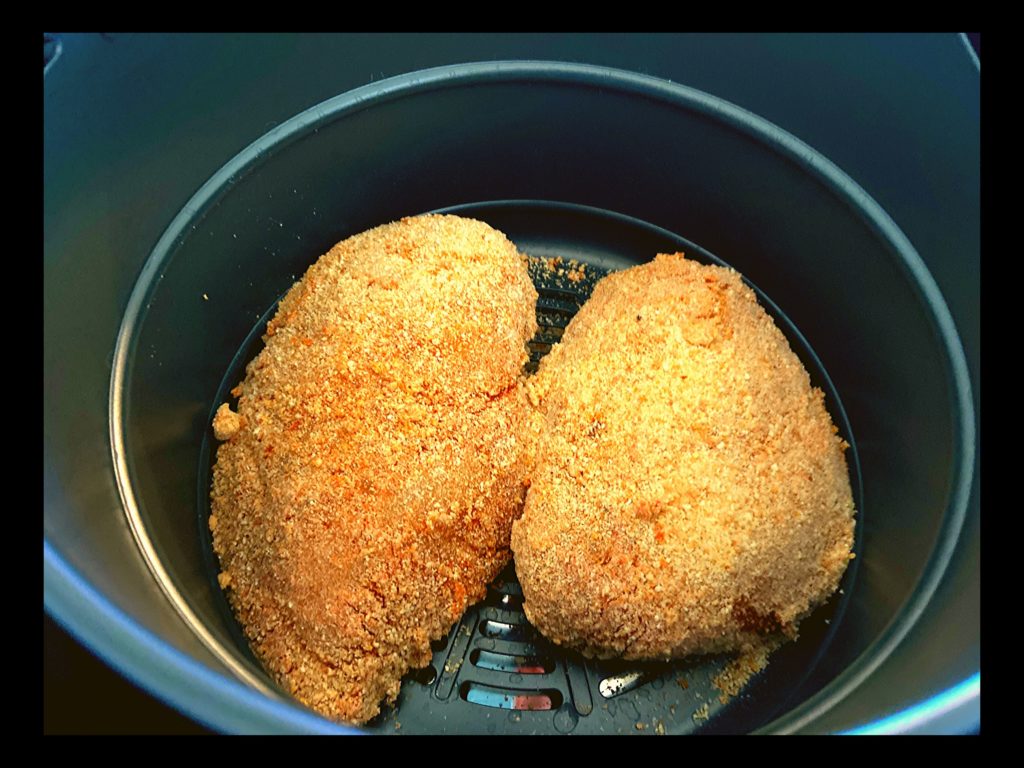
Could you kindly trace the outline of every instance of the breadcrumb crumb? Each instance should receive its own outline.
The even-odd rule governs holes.
[[[770,656],[781,644],[781,640],[776,637],[768,637],[754,643],[750,646],[743,649],[738,656],[729,662],[722,671],[713,678],[712,684],[721,691],[719,698],[720,703],[726,704],[744,688],[753,676],[760,672],[767,666]]]
[[[242,422],[240,415],[231,410],[230,406],[225,403],[218,407],[212,423],[215,438],[220,441],[231,440],[240,429]]]

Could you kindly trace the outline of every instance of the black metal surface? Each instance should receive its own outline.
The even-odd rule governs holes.
[[[774,654],[771,663],[737,698],[723,703],[712,681],[731,659],[727,654],[665,662],[635,663],[589,660],[551,644],[530,625],[521,609],[522,597],[513,562],[491,586],[484,602],[471,607],[437,647],[430,667],[407,675],[398,701],[365,727],[377,733],[636,733],[741,733],[769,722],[795,695],[826,651],[842,621],[848,596],[854,592],[858,562],[854,560],[841,582],[841,592],[803,622],[800,639]],[[591,208],[538,201],[497,201],[461,205],[437,211],[480,219],[505,232],[530,259],[530,273],[538,292],[538,333],[530,343],[531,360],[527,370],[533,370],[590,295],[598,280],[611,271],[651,260],[658,253],[682,252],[704,263],[727,264],[685,238],[634,219]],[[847,453],[858,518],[857,552],[865,514],[856,445],[842,403],[820,361],[791,322],[756,286],[752,286],[809,372],[813,384],[826,392],[826,405],[851,448]],[[211,592],[236,649],[257,675],[262,673],[216,582],[218,569],[207,524],[214,442],[207,428],[199,455],[197,502],[199,533]],[[232,359],[211,402],[214,410],[221,402],[235,402],[229,391],[244,377],[246,366],[263,347],[262,334],[276,311],[277,301],[259,318]],[[582,278],[570,279],[566,273],[573,261],[585,265]]]
[[[196,735],[214,733],[113,672],[109,667],[83,647],[49,616],[44,616],[43,645],[42,731],[44,735]]]
[[[143,663],[139,657],[158,638],[201,666],[225,672],[167,606],[134,546],[112,476],[105,415],[113,340],[141,265],[165,227],[196,188],[241,147],[302,108],[386,74],[459,60],[501,58],[578,59],[642,71],[704,89],[763,115],[830,157],[880,202],[915,245],[941,288],[965,347],[975,413],[980,402],[978,73],[961,38],[951,35],[748,36],[744,35],[364,36],[69,36],[44,80],[44,531],[52,557],[43,573],[48,609],[75,620],[75,629],[111,661],[171,690],[186,669],[167,654]],[[950,568],[904,640],[847,696],[796,727],[825,730],[848,727],[912,704],[970,675],[979,664],[979,498],[974,482],[964,532],[948,560]],[[915,580],[917,553],[941,535],[941,526],[920,526],[903,517],[890,544],[886,530],[871,535],[886,554],[864,564],[872,587],[851,610],[865,637],[876,636],[905,604]],[[844,273],[836,284],[850,286],[851,298],[869,297],[885,321],[857,332],[880,342],[879,356],[902,355],[911,371],[919,361],[900,340],[918,321],[882,280],[867,292],[856,274]],[[275,728],[281,721],[234,692],[206,689],[223,729]],[[188,369],[178,375],[186,387],[177,414],[200,428],[206,406],[187,392],[190,380],[214,373]],[[902,455],[948,443],[943,407],[932,435],[907,430]],[[734,245],[756,253],[766,233],[735,215],[747,210],[738,203],[733,207]],[[885,404],[899,429],[909,421],[902,408],[925,408],[912,389]],[[168,457],[176,455],[178,435],[151,421],[153,446]],[[187,334],[200,313],[180,293],[179,332]],[[634,191],[642,178],[626,168],[600,189],[613,183]],[[919,378],[937,386],[949,372],[926,361]],[[85,584],[99,590],[110,603],[80,608]],[[817,214],[791,199],[793,226]],[[840,263],[851,251],[841,242],[820,251]],[[932,500],[948,492],[940,470],[929,483]],[[837,667],[818,665],[818,686],[833,680]],[[624,141],[624,157],[656,145]],[[854,638],[846,644],[848,664],[863,642]],[[788,309],[792,305],[771,285],[762,285]],[[880,381],[863,375],[859,385],[871,390]],[[698,236],[724,255],[734,250]],[[834,346],[810,339],[825,356]],[[818,321],[796,320],[808,332]],[[307,258],[321,243],[305,243]],[[724,189],[740,180],[722,177]],[[273,296],[252,303],[265,308]],[[851,309],[840,301],[836,315]]]

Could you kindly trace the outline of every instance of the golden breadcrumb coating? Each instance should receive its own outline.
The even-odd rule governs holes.
[[[248,366],[236,413],[221,405],[213,425],[221,444],[214,472],[210,526],[222,570],[220,579],[258,657],[283,687],[308,706],[330,718],[353,723],[366,722],[398,694],[401,676],[431,659],[430,640],[442,637],[508,561],[510,526],[521,511],[530,461],[523,448],[529,410],[522,379],[528,341],[536,331],[536,295],[523,256],[501,233],[478,221],[432,215],[404,219],[346,239],[318,260],[284,297],[264,336],[265,348]]]
[[[795,635],[798,621],[835,590],[852,554],[854,510],[844,449],[817,390],[783,336],[734,270],[702,265],[676,254],[603,278],[526,387],[542,418],[536,465],[522,518],[513,525],[512,547],[530,621],[553,641],[597,657],[664,658],[758,646],[763,635]]]

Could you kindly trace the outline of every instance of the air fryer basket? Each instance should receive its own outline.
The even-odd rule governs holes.
[[[942,298],[912,246],[878,206],[827,160],[770,124],[706,94],[643,76],[581,65],[506,62],[455,66],[398,77],[334,98],[277,127],[228,164],[201,189],[166,231],[143,269],[125,315],[112,366],[110,428],[118,486],[133,534],[164,594],[206,649],[246,687],[221,674],[211,686],[235,708],[227,728],[270,730],[345,730],[307,713],[280,693],[252,657],[216,584],[205,521],[211,448],[209,417],[259,346],[259,335],[278,298],[318,255],[349,234],[410,214],[443,209],[488,220],[532,256],[578,258],[604,272],[678,249],[704,261],[723,260],[751,282],[826,396],[830,411],[847,440],[858,513],[857,567],[848,570],[841,594],[806,621],[799,641],[782,649],[739,697],[723,706],[710,680],[725,658],[691,659],[668,665],[593,663],[552,648],[525,623],[511,566],[436,649],[432,668],[408,676],[398,703],[368,726],[377,732],[782,732],[808,727],[871,676],[914,625],[946,567],[963,521],[974,461],[974,420],[963,352]],[[532,348],[537,356],[554,340],[590,289],[539,278],[542,331]]]
[[[771,664],[736,702],[723,702],[712,681],[732,656],[726,655],[685,659],[672,663],[587,660],[548,642],[526,620],[513,562],[493,584],[483,602],[470,608],[443,641],[435,643],[432,665],[408,675],[397,705],[386,709],[366,727],[373,731],[436,732],[542,733],[547,732],[613,733],[634,732],[742,732],[780,712],[827,647],[841,619],[847,595],[852,594],[857,561],[847,570],[836,598],[802,623],[800,640],[775,654]],[[530,344],[532,372],[605,273],[651,259],[655,253],[682,251],[703,263],[723,263],[693,243],[635,219],[580,206],[536,201],[497,201],[438,210],[484,220],[507,234],[530,258],[530,272],[539,293],[537,316],[540,329]],[[782,312],[763,293],[759,297],[811,373],[813,383],[827,393],[826,403],[851,448],[847,453],[858,512],[863,519],[856,445],[839,399],[820,361]],[[200,529],[212,591],[217,595],[217,567],[207,526],[211,471],[215,456],[215,442],[207,429],[199,459],[197,502]],[[277,303],[255,323],[222,379],[212,406],[234,401],[229,391],[244,377],[246,364],[262,349],[262,335]],[[587,264],[584,278],[573,280],[546,267],[550,259],[571,259]],[[226,600],[217,599],[227,626],[234,627]],[[239,630],[234,639],[244,652],[246,641]],[[257,663],[251,673],[261,675]]]

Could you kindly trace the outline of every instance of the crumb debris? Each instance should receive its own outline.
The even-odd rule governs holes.
[[[212,423],[215,438],[220,441],[227,441],[233,438],[240,431],[242,424],[242,420],[240,415],[232,410],[228,404],[224,402],[217,410]]]
[[[738,656],[725,665],[722,671],[713,678],[712,683],[721,692],[718,698],[721,704],[726,704],[744,688],[752,677],[764,669],[767,665],[771,653],[783,644],[784,639],[779,637],[767,637],[742,650]]]
[[[565,259],[561,257],[546,257],[532,260],[532,265],[550,278],[559,278],[574,284],[580,283],[591,276],[592,270],[588,270],[588,265],[575,259]]]
[[[576,260],[570,260],[568,263],[568,269],[563,269],[562,272],[570,282],[577,283],[583,280],[586,276],[586,265]]]

